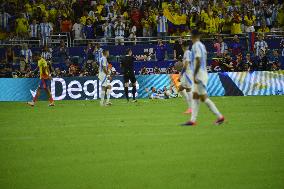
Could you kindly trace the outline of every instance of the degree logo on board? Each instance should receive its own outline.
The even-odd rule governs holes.
[[[97,78],[92,79],[90,78],[53,78],[52,82],[51,83],[51,92],[54,99],[55,100],[89,100],[96,99],[100,98],[101,90],[101,84]],[[111,97],[114,98],[120,98],[124,97],[124,86],[122,81],[117,79],[115,79],[111,81],[112,90],[111,93]],[[129,87],[129,96],[132,97],[131,91],[133,87]],[[139,85],[137,85],[137,89],[139,89]],[[136,92],[136,96],[138,95]]]

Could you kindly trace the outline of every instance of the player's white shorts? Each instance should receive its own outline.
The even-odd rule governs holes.
[[[110,80],[109,80],[107,75],[103,74],[105,75],[99,75],[99,79],[101,83],[101,86],[104,87],[110,86]]]
[[[206,95],[207,93],[207,83],[205,83],[201,81],[198,82],[200,83],[195,84],[197,83],[194,83],[193,88],[193,92],[194,92],[200,95]]]
[[[189,75],[185,73],[184,73],[181,78],[180,84],[183,88],[190,89],[191,89],[192,83],[193,85],[191,77],[189,77]]]

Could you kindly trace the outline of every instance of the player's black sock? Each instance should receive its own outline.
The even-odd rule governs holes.
[[[128,87],[124,87],[124,90],[127,101],[129,101],[129,96],[128,93],[129,95],[128,91]]]
[[[136,88],[136,86],[133,86],[132,92],[133,98],[133,100],[135,100]]]

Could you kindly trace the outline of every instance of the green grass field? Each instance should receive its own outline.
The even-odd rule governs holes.
[[[271,97],[224,97],[212,98],[228,120],[221,126],[213,125],[215,118],[205,105],[201,106],[197,127],[182,127],[178,125],[188,120],[188,116],[182,114],[186,107],[183,99],[161,100],[141,100],[136,104],[126,104],[124,100],[113,100],[113,107],[99,107],[98,101],[63,101],[57,102],[56,107],[47,107],[48,102],[40,102],[33,108],[27,106],[23,103],[12,103],[4,102],[0,103],[0,189],[130,189],[190,189],[280,189],[284,189],[284,123],[283,119],[284,105],[284,96],[275,96]]]

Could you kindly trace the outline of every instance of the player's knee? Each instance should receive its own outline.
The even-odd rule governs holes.
[[[203,103],[207,98],[207,95],[201,95],[200,98],[200,99]]]
[[[125,83],[124,87],[125,85],[125,87],[129,87],[129,83]]]
[[[194,91],[193,95],[193,99],[199,99],[199,97],[198,93],[195,93]]]

